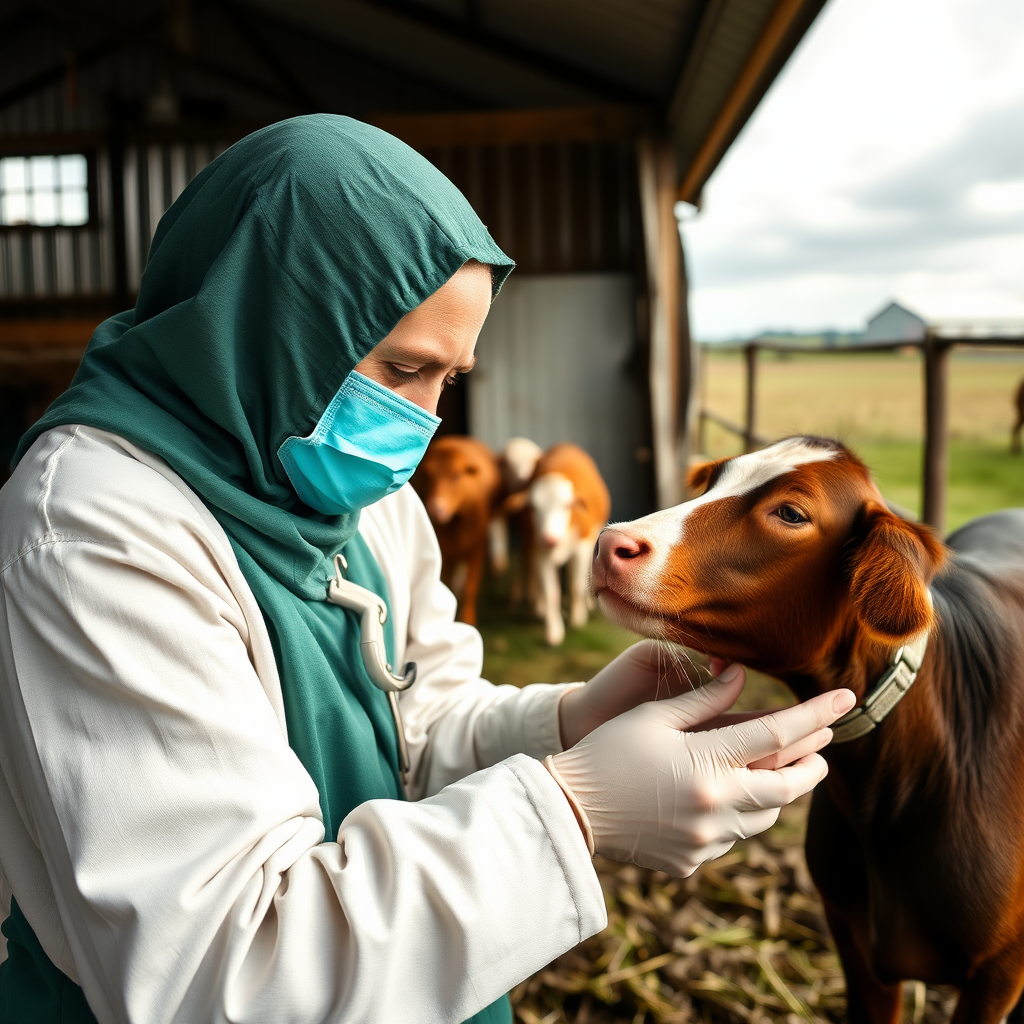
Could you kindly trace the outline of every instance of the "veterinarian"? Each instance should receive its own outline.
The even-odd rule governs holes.
[[[433,413],[445,378],[472,365],[476,339],[495,292],[512,267],[460,193],[424,159],[386,133],[342,117],[319,115],[286,121],[243,139],[198,175],[160,222],[136,306],[99,326],[72,386],[22,440],[15,474],[0,495],[0,890],[7,961],[0,967],[1,1024],[510,1021],[507,990],[606,924],[593,851],[682,875],[775,821],[779,808],[820,781],[829,724],[853,702],[845,691],[761,719],[718,719],[743,686],[738,665],[701,690],[654,701],[684,683],[648,643],[633,648],[584,686],[495,687],[480,679],[483,647],[475,629],[453,622],[455,600],[440,584],[438,546],[408,480],[439,422]],[[360,644],[381,622],[327,600],[331,582],[384,600],[383,647]],[[403,678],[404,665],[415,661],[417,680],[400,697],[410,768],[403,786],[398,719],[380,680]]]

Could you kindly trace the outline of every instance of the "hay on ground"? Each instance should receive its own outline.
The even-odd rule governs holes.
[[[645,1024],[682,1024],[720,1022],[751,1024],[821,1022],[830,1024],[844,1020],[845,986],[837,956],[832,948],[822,908],[804,862],[801,828],[782,827],[738,845],[726,855],[683,880],[598,858],[596,864],[608,904],[609,926],[599,935],[586,941],[516,988],[511,996],[517,1020],[525,1024]],[[905,1022],[936,1024],[949,1019],[955,994],[911,982],[905,986]]]

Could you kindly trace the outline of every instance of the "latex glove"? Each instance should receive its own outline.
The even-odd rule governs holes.
[[[559,723],[563,748],[568,749],[603,723],[643,703],[693,690],[699,683],[701,674],[682,649],[646,639],[630,647],[584,685],[565,691],[558,705]],[[714,673],[718,675],[727,663],[720,661]]]
[[[743,674],[737,665],[701,689],[675,698],[643,704],[599,726],[570,750],[548,757],[544,762],[573,805],[592,852],[681,876],[690,875],[702,862],[723,855],[736,840],[756,834],[775,824],[780,808],[811,789],[827,775],[827,765],[817,751],[831,740],[829,725],[853,706],[856,697],[848,690],[832,691],[787,709],[739,723],[699,731],[702,724],[727,710],[742,688]],[[750,765],[786,759],[777,769]]]

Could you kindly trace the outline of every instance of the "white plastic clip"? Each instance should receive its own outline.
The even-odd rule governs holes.
[[[372,682],[388,696],[397,731],[399,759],[403,782],[407,782],[411,762],[397,695],[411,686],[416,681],[417,667],[414,662],[407,662],[401,676],[395,675],[387,660],[383,627],[387,619],[387,606],[379,595],[346,579],[343,572],[349,567],[340,552],[335,558],[336,574],[328,586],[328,601],[360,614],[360,652],[365,669]]]

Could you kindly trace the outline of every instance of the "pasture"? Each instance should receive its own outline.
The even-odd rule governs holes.
[[[916,354],[798,354],[762,352],[759,356],[757,429],[771,439],[797,433],[814,433],[836,437],[853,447],[868,463],[887,498],[915,512],[919,511],[923,420],[921,358]],[[955,350],[952,356],[950,378],[950,456],[947,519],[950,529],[990,510],[1024,503],[1024,459],[1009,455],[1009,435],[1013,420],[1012,395],[1024,373],[1024,351]],[[706,405],[721,415],[741,422],[744,399],[744,369],[740,353],[710,353],[705,380]],[[715,458],[739,452],[740,440],[715,424],[707,424],[707,454]]]
[[[843,1019],[844,983],[801,852],[806,801],[789,807],[777,826],[763,836],[737,845],[731,853],[683,881],[597,859],[609,909],[609,927],[517,988],[513,996],[517,1019],[527,1024],[742,1022],[837,1022]],[[921,368],[918,357],[900,355],[761,355],[758,430],[771,438],[803,432],[837,436],[863,455],[889,499],[917,512],[920,501]],[[1024,458],[1008,455],[1013,389],[1024,374],[1024,353],[955,353],[950,380],[951,443],[948,518],[951,530],[976,515],[1011,505],[1024,505]],[[523,610],[509,611],[503,592],[492,584],[481,612],[486,676],[496,683],[585,680],[636,638],[597,616],[555,650],[543,645],[543,626]],[[708,406],[728,418],[740,421],[743,404],[743,367],[740,355],[719,352],[710,356],[706,382]],[[906,988],[904,1022],[934,1024],[948,1019],[953,994],[910,983]],[[743,708],[781,706],[793,700],[781,683],[752,675],[738,705]],[[707,454],[718,457],[738,452],[739,439],[709,423]]]

